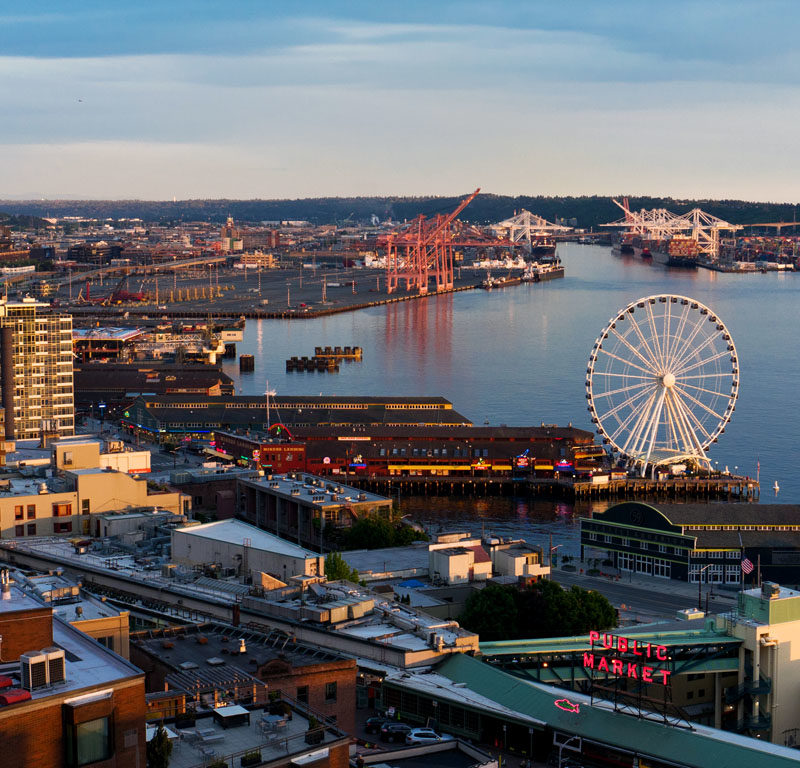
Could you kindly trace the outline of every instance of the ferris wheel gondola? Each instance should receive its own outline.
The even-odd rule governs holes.
[[[665,294],[646,297],[631,303],[610,320],[595,343],[588,362],[586,381],[588,409],[598,434],[644,476],[649,466],[685,461],[710,468],[707,451],[723,432],[735,408],[739,386],[739,366],[737,353],[729,331],[713,311],[696,300],[682,296]]]

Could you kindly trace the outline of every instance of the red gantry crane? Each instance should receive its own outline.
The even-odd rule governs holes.
[[[447,215],[438,215],[428,220],[421,214],[405,227],[391,231],[385,237],[387,280],[387,292],[391,294],[398,289],[400,281],[404,280],[407,291],[416,290],[422,295],[427,293],[430,278],[434,279],[437,291],[453,289],[454,280],[453,259],[453,233],[450,226],[455,219],[480,192],[480,187],[460,203],[454,211]]]

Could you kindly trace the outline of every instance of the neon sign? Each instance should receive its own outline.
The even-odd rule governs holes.
[[[583,652],[583,665],[585,669],[590,669],[620,677],[626,677],[648,683],[659,683],[666,686],[672,672],[643,662],[647,660],[668,661],[666,646],[653,644],[613,634],[590,631],[591,652]],[[616,651],[616,655],[609,656],[596,654],[596,643],[599,651]]]
[[[554,705],[563,711],[574,713],[579,713],[580,709],[579,710],[580,704],[571,702],[569,699],[563,698],[565,699],[559,699],[554,701]]]

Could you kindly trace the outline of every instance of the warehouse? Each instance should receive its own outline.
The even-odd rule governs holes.
[[[231,519],[175,529],[172,533],[172,561],[178,564],[193,567],[207,567],[211,565],[234,574],[243,580],[252,578],[252,583],[261,584],[261,573],[268,574],[284,582],[293,576],[300,575],[316,576],[324,574],[324,557],[238,520]]]

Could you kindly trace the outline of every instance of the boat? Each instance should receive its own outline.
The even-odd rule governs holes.
[[[659,243],[652,251],[653,261],[672,267],[696,269],[698,260],[698,249],[697,242],[694,238],[684,235],[675,235],[668,241]]]
[[[523,273],[522,278],[523,282],[540,282],[564,277],[565,271],[560,259],[556,258],[551,260],[543,260],[539,262],[531,262]]]
[[[487,277],[481,282],[480,287],[487,290],[491,290],[495,288],[500,288],[522,284],[523,280],[523,275],[515,276],[492,277],[489,273]]]

